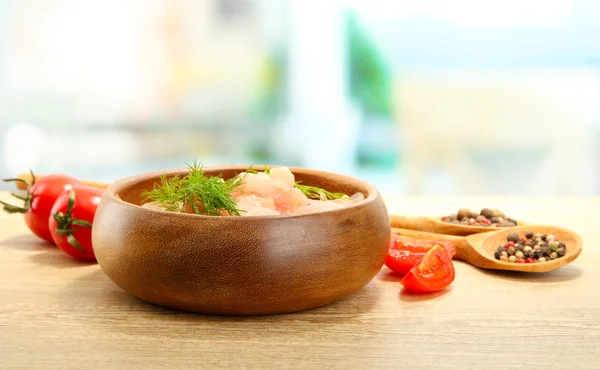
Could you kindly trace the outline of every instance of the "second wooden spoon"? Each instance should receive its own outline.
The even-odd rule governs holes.
[[[439,217],[413,217],[398,215],[390,215],[391,226],[404,229],[416,230],[421,231],[439,234],[453,235],[460,236],[464,236],[497,230],[502,230],[511,229],[514,227],[471,226],[459,224],[454,224],[442,221]],[[521,226],[526,225],[525,222],[517,221],[517,226]]]

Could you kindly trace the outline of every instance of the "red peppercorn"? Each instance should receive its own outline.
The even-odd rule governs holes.
[[[531,258],[527,258],[525,261],[525,263],[533,263],[534,261],[534,259],[530,257]]]
[[[521,240],[525,242],[528,240],[525,236],[521,236],[520,239]]]
[[[517,258],[516,263],[525,263],[525,259],[518,259]]]
[[[516,244],[512,241],[509,241],[507,244],[507,246],[512,247],[516,246],[514,245]]]

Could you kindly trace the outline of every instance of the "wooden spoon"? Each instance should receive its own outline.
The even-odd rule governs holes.
[[[98,182],[86,180],[80,180],[83,184],[105,190],[109,184]],[[29,183],[33,182],[33,176],[29,173],[20,173],[17,178],[21,179]],[[14,182],[18,190],[26,190],[27,186],[25,182],[18,181]],[[35,178],[38,179],[45,175],[39,174],[35,174]]]
[[[447,241],[453,243],[456,249],[455,259],[462,260],[480,268],[500,270],[507,270],[527,272],[545,272],[557,269],[571,262],[580,255],[583,243],[579,235],[569,230],[555,226],[539,225],[529,225],[503,229],[490,232],[474,234],[464,237],[447,235],[397,228],[391,229],[403,236],[429,240]],[[507,235],[511,232],[516,232],[520,235],[524,235],[527,231],[544,234],[551,234],[555,236],[556,240],[566,245],[566,254],[562,257],[544,262],[536,263],[516,263],[497,260],[494,256],[498,246],[507,244]]]
[[[515,228],[513,227],[471,226],[459,224],[454,224],[442,221],[440,217],[413,217],[398,215],[390,215],[391,226],[397,228],[414,230],[440,234],[462,236],[466,236],[478,233],[483,233],[495,230],[505,230]],[[517,226],[523,226],[527,224],[517,220]]]

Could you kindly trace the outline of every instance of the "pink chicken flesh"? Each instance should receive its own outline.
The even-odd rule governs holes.
[[[297,214],[310,213],[341,208],[358,200],[355,197],[337,200],[319,200],[309,199],[296,187],[294,174],[286,167],[271,168],[269,175],[263,172],[255,173],[242,173],[238,175],[243,178],[242,184],[232,195],[237,204],[242,216]]]

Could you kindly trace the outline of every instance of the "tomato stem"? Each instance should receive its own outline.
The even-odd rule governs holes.
[[[27,202],[29,200],[29,196],[15,193],[11,193],[12,196],[23,201]]]
[[[75,248],[87,255],[87,252],[81,246],[77,240],[72,234],[76,231],[84,227],[92,227],[92,223],[85,220],[71,218],[71,214],[75,204],[75,191],[71,189],[69,197],[66,213],[56,212],[53,216],[57,223],[56,233],[61,236],[64,235],[67,237],[67,241]],[[72,228],[73,225],[80,227],[77,228]]]
[[[26,180],[19,178],[11,178],[7,179],[3,179],[3,182],[22,182],[29,186],[30,185]]]
[[[85,254],[87,254],[87,253],[80,245],[76,239],[72,234],[68,234],[70,235],[67,235],[67,241],[74,247],[80,251]]]
[[[9,213],[23,213],[27,212],[27,208],[20,207],[6,203],[2,201],[0,201],[0,204],[2,204],[5,211]]]
[[[4,206],[4,210],[9,213],[24,213],[28,211],[31,205],[32,200],[32,196],[29,190],[35,183],[35,176],[32,170],[30,168],[30,173],[32,177],[32,183],[20,178],[15,178],[3,179],[4,182],[24,182],[27,186],[27,195],[23,195],[15,193],[11,193],[11,195],[20,200],[24,201],[23,207],[16,206],[0,201],[0,203]]]
[[[92,227],[92,223],[89,222],[85,220],[77,219],[72,219],[72,224],[75,225],[85,227]]]

